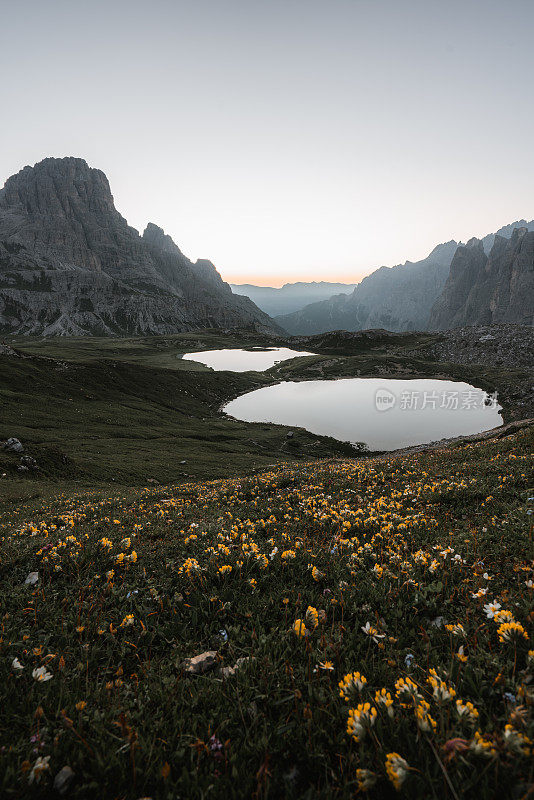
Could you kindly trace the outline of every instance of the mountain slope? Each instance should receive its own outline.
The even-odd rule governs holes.
[[[449,276],[442,292],[432,309],[429,322],[430,329],[444,329],[472,325],[486,325],[494,323],[516,323],[524,325],[534,325],[534,232],[523,227],[515,230],[509,239],[496,235],[489,255],[485,254],[483,241],[473,238],[464,246],[459,247],[452,261]]]
[[[432,306],[446,280],[450,264],[457,246],[455,240],[437,246],[426,259],[416,262],[410,262],[390,268],[382,267],[361,281],[350,295],[337,295],[325,301],[312,304],[293,314],[277,317],[276,321],[291,334],[314,334],[336,329],[353,331],[371,328],[384,328],[395,331],[424,329]]]
[[[248,296],[256,305],[272,317],[291,313],[300,309],[309,304],[328,299],[337,293],[349,294],[355,288],[356,284],[333,283],[324,281],[318,282],[305,282],[287,283],[280,288],[257,286],[250,284],[231,285],[232,290],[235,294]]]
[[[142,238],[116,210],[106,176],[99,170],[90,168],[83,159],[69,158],[48,158],[32,167],[26,167],[8,180],[0,193],[0,331],[49,335],[85,335],[162,334],[207,327],[251,327],[273,331],[275,324],[247,298],[234,296],[210,261],[198,261],[194,264],[182,254],[171,238],[155,225],[149,224]]]
[[[351,294],[334,296],[323,302],[314,303],[295,313],[276,317],[276,321],[291,334],[315,334],[337,329],[352,331],[381,327],[394,332],[428,329],[430,315],[435,304],[439,304],[441,295],[449,278],[450,267],[458,247],[460,251],[453,281],[458,295],[467,297],[472,289],[474,298],[482,288],[473,284],[474,263],[468,267],[463,251],[466,246],[453,241],[435,247],[427,258],[415,263],[410,262],[390,268],[381,267],[359,283]],[[526,294],[526,302],[522,300],[520,294],[512,286],[509,305],[506,310],[484,315],[480,304],[477,309],[477,317],[481,322],[494,316],[496,321],[530,324],[527,308],[534,306],[534,300],[527,280],[522,279],[521,285]],[[500,239],[507,241],[516,229],[523,229],[527,232],[534,232],[534,221],[519,220],[481,238],[477,247],[478,258],[483,261]],[[453,320],[454,313],[446,322],[447,301],[443,301],[435,313],[440,316],[432,319],[432,326],[449,327],[476,323],[460,313],[458,323]],[[457,299],[454,314],[461,304]],[[484,292],[490,291],[485,284]]]

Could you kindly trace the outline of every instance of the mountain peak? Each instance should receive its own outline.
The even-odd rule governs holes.
[[[166,253],[183,256],[181,251],[174,241],[162,228],[151,222],[149,222],[144,230],[142,238],[150,248],[155,248]]]
[[[107,177],[101,170],[91,168],[84,159],[73,157],[56,158],[50,157],[44,159],[33,166],[26,166],[16,174],[8,178],[0,195],[0,207],[10,207],[31,215],[36,214],[44,216],[76,216],[81,206],[93,212],[117,214]]]
[[[193,265],[159,226],[149,223],[142,237],[116,210],[107,177],[102,171],[91,167],[81,157],[45,158],[32,167],[28,166],[9,178],[0,192],[0,331],[5,332],[34,333],[44,335],[71,335],[163,334],[215,326],[232,327],[256,326],[271,331],[277,328],[272,321],[249,301],[234,296],[211,264]]]

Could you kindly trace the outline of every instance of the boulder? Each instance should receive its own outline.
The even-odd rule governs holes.
[[[14,437],[9,437],[3,446],[3,449],[11,452],[20,453],[24,451],[23,445],[18,439]]]
[[[187,658],[182,665],[186,674],[197,675],[203,674],[212,669],[216,666],[218,653],[214,650],[212,651],[206,651],[192,658]]]
[[[74,779],[75,775],[74,771],[72,770],[70,766],[66,765],[59,771],[55,777],[53,785],[54,788],[61,796],[67,793]]]

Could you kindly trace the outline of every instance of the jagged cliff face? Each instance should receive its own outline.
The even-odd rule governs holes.
[[[384,328],[390,331],[422,330],[426,327],[430,310],[446,281],[450,265],[457,246],[455,240],[437,246],[426,259],[415,263],[410,262],[390,268],[382,267],[361,281],[350,295],[337,295],[325,301],[312,304],[299,311],[289,315],[276,317],[276,321],[290,333],[299,334],[313,334],[338,329],[353,331],[378,328]]]
[[[498,323],[517,323],[523,325],[534,325],[534,233],[523,227],[514,230],[509,239],[496,235],[488,256],[484,250],[483,241],[473,238],[464,246],[459,247],[451,264],[450,273],[441,295],[432,309],[428,328],[440,330],[472,325],[486,325]]]
[[[191,262],[161,229],[150,223],[141,237],[116,210],[106,176],[100,170],[89,168],[85,160],[73,158],[48,158],[33,167],[27,167],[7,181],[0,193],[0,331],[49,335],[86,335],[163,334],[207,327],[251,327],[273,332],[275,324],[247,298],[235,296],[209,261]]]

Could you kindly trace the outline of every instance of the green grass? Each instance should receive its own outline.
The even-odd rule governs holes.
[[[1,356],[2,381],[0,388],[0,438],[17,437],[40,466],[39,472],[20,475],[14,471],[19,457],[0,451],[0,469],[8,475],[0,484],[0,497],[14,494],[13,481],[20,487],[43,482],[78,482],[83,485],[146,484],[149,479],[164,482],[201,477],[217,477],[260,468],[278,458],[341,455],[353,452],[350,447],[334,440],[300,431],[288,442],[288,427],[236,422],[217,412],[224,399],[265,384],[269,379],[257,373],[239,374],[189,370],[170,370],[122,361],[101,360],[79,363],[39,358],[24,359]]]
[[[74,798],[299,798],[353,798],[358,788],[359,769],[371,770],[376,784],[368,796],[381,799],[398,796],[385,770],[388,753],[397,753],[410,765],[400,792],[408,798],[514,798],[528,795],[534,777],[527,738],[534,739],[531,649],[534,635],[533,592],[525,582],[534,579],[532,529],[533,434],[528,430],[504,440],[450,448],[409,457],[285,464],[238,479],[29,499],[3,511],[0,571],[2,593],[0,795],[6,798],[55,796],[51,784],[58,770],[68,764],[77,775],[68,796]],[[364,701],[375,705],[375,693],[383,688],[391,694],[393,717],[379,706],[376,723],[356,742],[347,732],[348,711]],[[527,635],[500,641],[499,624],[485,614],[483,604],[496,599]],[[183,660],[207,650],[217,651],[217,668],[197,678],[186,674]],[[338,681],[356,670],[367,678],[361,693],[353,690],[347,703],[339,694]],[[433,668],[455,697],[439,701],[428,682]],[[479,716],[472,723],[458,716],[455,700],[473,703]],[[395,684],[400,678],[413,680],[417,697],[396,697]],[[28,781],[38,756],[50,759],[38,783]],[[419,729],[415,710],[428,702],[429,730]],[[248,659],[234,675],[223,679],[219,666],[233,666],[240,657]],[[36,682],[31,671],[42,666],[53,676],[45,683]],[[293,630],[296,620],[304,619],[310,635],[300,639]],[[462,624],[465,633],[456,637],[443,623]],[[40,572],[34,588],[23,582],[32,569]],[[476,731],[484,738],[485,754],[476,753]],[[376,630],[376,641],[362,630],[368,621]],[[485,598],[472,597],[480,587],[489,589]],[[18,672],[10,665],[16,657],[24,668]],[[316,626],[309,606],[320,613]]]
[[[10,342],[24,357],[0,356],[0,438],[18,437],[41,467],[37,473],[17,473],[18,458],[0,450],[0,501],[0,509],[37,492],[47,496],[62,487],[69,490],[81,486],[137,485],[218,477],[253,472],[277,461],[352,454],[349,446],[299,429],[291,440],[286,427],[267,424],[247,424],[228,419],[218,411],[223,403],[237,395],[277,381],[357,376],[444,377],[467,381],[488,390],[499,389],[505,420],[529,415],[531,406],[516,402],[515,389],[532,381],[529,371],[436,363],[428,359],[428,347],[437,337],[429,334],[404,334],[351,339],[335,333],[317,336],[297,346],[315,350],[318,355],[286,361],[262,373],[218,373],[194,362],[184,362],[179,356],[186,351],[218,348],[285,344],[295,348],[294,341],[247,332],[208,331],[162,337],[51,339],[13,336]]]

